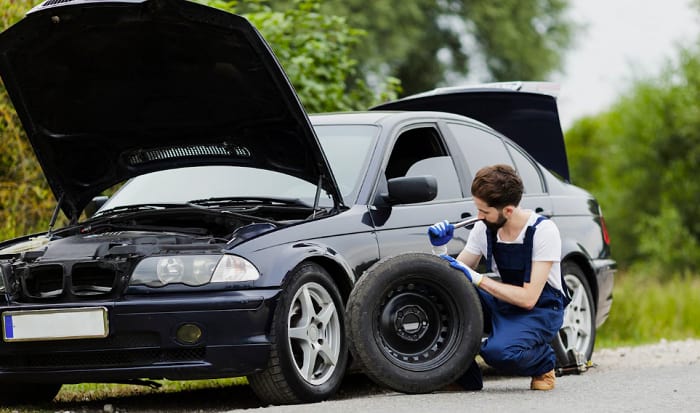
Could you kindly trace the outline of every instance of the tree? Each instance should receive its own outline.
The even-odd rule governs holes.
[[[384,100],[395,98],[398,84],[395,80],[390,78],[379,87],[369,88],[362,78],[357,76],[358,64],[351,56],[351,50],[363,40],[364,32],[351,27],[344,18],[321,14],[319,10],[319,0],[300,0],[294,2],[294,7],[282,12],[275,12],[260,4],[249,3],[247,17],[260,30],[275,52],[287,73],[307,111],[312,112],[337,111],[364,108]],[[0,183],[0,239],[7,239],[18,235],[47,229],[56,202],[39,167],[17,115],[6,93],[4,86],[0,85]],[[0,0],[0,29],[5,29],[21,18],[24,13],[39,2],[39,0]],[[201,2],[229,11],[235,11],[237,3],[218,0],[201,0]],[[61,216],[58,224],[66,223],[65,218]]]
[[[658,78],[636,80],[629,90],[608,112],[578,121],[566,134],[574,180],[578,176],[602,201],[613,243],[613,253],[623,266],[639,265],[650,266],[660,273],[700,270],[700,222],[697,218],[700,213],[700,182],[696,177],[700,160],[700,47],[680,51],[678,63],[670,65]],[[588,168],[598,169],[595,174],[587,173]]]
[[[0,85],[0,239],[5,239],[21,233],[32,232],[40,228],[46,229],[55,203],[53,196],[35,158],[17,115],[2,84]],[[27,10],[38,2],[30,0],[0,0],[0,28],[4,29],[20,19]]]
[[[352,57],[353,50],[364,41],[366,35],[364,31],[352,27],[345,18],[330,14],[321,14],[321,0],[293,0],[290,8],[286,8],[282,11],[274,11],[260,1],[249,1],[242,8],[237,1],[207,0],[199,1],[234,13],[240,12],[253,23],[270,45],[288,76],[306,110],[311,113],[363,109],[386,100],[396,98],[400,83],[394,78],[390,77],[371,88],[359,74],[358,62]]]
[[[321,9],[324,13],[345,16],[351,25],[367,31],[367,39],[354,55],[360,63],[363,75],[369,79],[393,76],[399,79],[406,94],[427,90],[448,83],[449,79],[462,78],[470,74],[470,63],[483,68],[475,75],[482,80],[539,80],[560,67],[563,53],[570,44],[576,27],[567,17],[568,0],[459,0],[326,0]],[[291,0],[268,1],[276,11],[289,7]]]

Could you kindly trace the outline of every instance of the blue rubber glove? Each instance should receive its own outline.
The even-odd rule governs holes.
[[[441,246],[446,244],[452,239],[454,232],[454,225],[450,224],[446,219],[433,225],[429,227],[428,232],[431,244],[434,246]]]
[[[450,266],[459,270],[462,271],[469,281],[477,287],[478,287],[481,282],[483,278],[483,275],[477,272],[470,269],[465,265],[461,262],[450,256],[445,254],[446,255],[440,255],[441,258],[449,262]]]

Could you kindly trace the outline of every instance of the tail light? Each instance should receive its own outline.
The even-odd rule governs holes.
[[[604,243],[609,246],[610,244],[610,239],[606,224],[602,214],[600,216],[600,223],[603,236]]]

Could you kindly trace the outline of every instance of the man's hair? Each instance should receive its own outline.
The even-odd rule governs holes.
[[[498,164],[481,168],[477,173],[472,183],[471,189],[472,195],[484,201],[491,207],[501,209],[509,205],[518,206],[522,197],[524,189],[522,181],[515,170],[511,166],[503,164]]]

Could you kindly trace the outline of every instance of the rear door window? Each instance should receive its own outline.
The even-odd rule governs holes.
[[[448,127],[455,138],[462,153],[468,165],[472,178],[478,170],[485,166],[497,164],[505,164],[515,167],[511,158],[502,139],[493,134],[474,126],[454,123],[448,123]]]
[[[545,192],[540,173],[530,159],[523,153],[521,149],[506,141],[506,143],[512,158],[515,163],[516,169],[523,182],[524,188],[526,194],[537,194]]]

